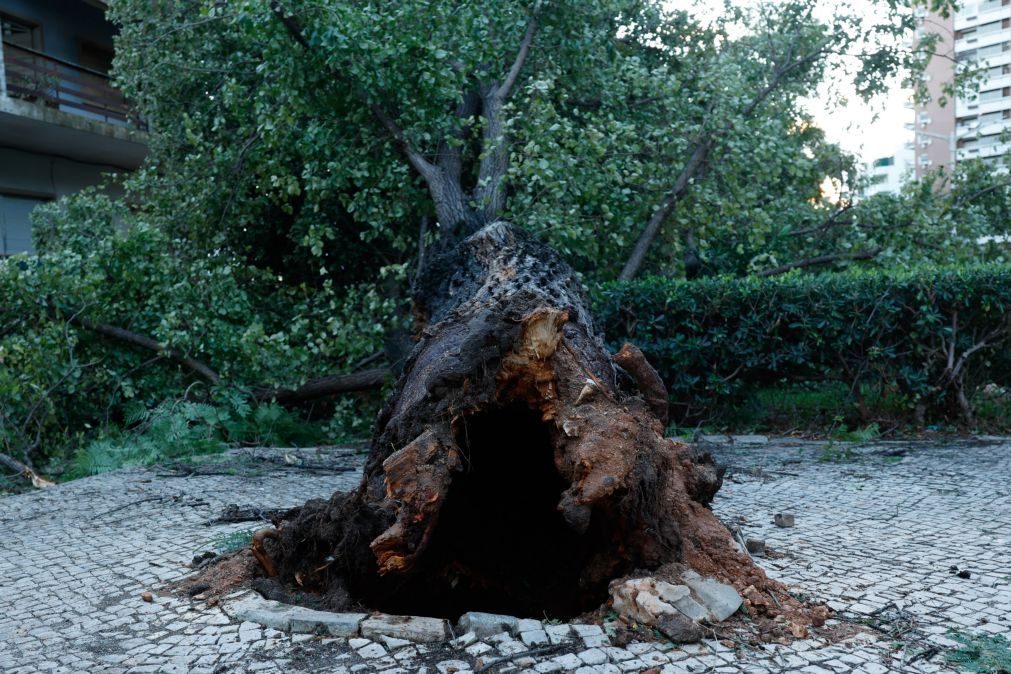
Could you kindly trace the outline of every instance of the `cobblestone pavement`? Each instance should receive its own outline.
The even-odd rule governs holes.
[[[516,639],[506,634],[477,641],[466,637],[452,645],[414,645],[394,640],[338,639],[288,633],[232,620],[222,609],[156,593],[166,583],[186,575],[193,555],[222,545],[231,533],[251,531],[256,523],[207,525],[229,503],[282,508],[356,485],[362,457],[347,450],[290,453],[300,468],[259,461],[268,454],[248,453],[236,474],[165,476],[157,470],[131,469],[0,500],[0,672],[150,672],[154,673],[351,672],[522,672],[803,672],[807,674],[958,671],[946,663],[945,651],[959,645],[952,637],[1011,637],[1011,440],[939,443],[879,443],[863,447],[814,443],[723,444],[714,451],[731,468],[714,510],[748,537],[764,539],[771,553],[760,564],[800,593],[828,603],[839,613],[823,630],[788,645],[732,648],[715,640],[678,648],[664,643],[634,643],[617,649],[596,626],[534,625]],[[304,465],[322,457],[342,468],[336,475],[304,469]],[[779,528],[771,523],[775,512],[795,515],[795,527]],[[143,602],[141,592],[156,591],[153,603]]]

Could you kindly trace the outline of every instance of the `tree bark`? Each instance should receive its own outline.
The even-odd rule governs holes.
[[[711,459],[664,437],[665,392],[660,377],[633,346],[612,357],[595,330],[580,284],[561,257],[507,222],[493,222],[467,238],[428,271],[423,287],[442,293],[428,302],[428,323],[392,395],[377,420],[371,451],[358,489],[294,509],[278,522],[278,537],[261,541],[279,585],[319,593],[330,608],[345,608],[357,601],[390,612],[453,616],[472,610],[569,617],[597,607],[607,598],[607,581],[630,572],[678,561],[743,588],[762,572],[736,549],[728,532],[706,507],[721,484],[721,474]]]

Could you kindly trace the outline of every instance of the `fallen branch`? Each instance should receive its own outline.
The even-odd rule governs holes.
[[[40,476],[30,467],[4,453],[0,453],[0,463],[21,476],[31,481],[34,487],[39,488],[45,488],[55,486],[55,483],[45,479]]]
[[[329,375],[309,382],[295,389],[256,386],[252,388],[252,397],[259,402],[272,400],[283,405],[304,402],[336,394],[382,387],[390,370],[384,366],[367,370],[341,375]],[[152,351],[193,372],[213,384],[221,383],[220,375],[207,364],[187,356],[176,348],[167,347],[150,337],[121,327],[95,322],[75,314],[66,314],[70,323],[104,336]],[[373,360],[375,354],[362,363]]]
[[[867,260],[875,258],[881,251],[879,248],[849,253],[843,253],[831,254],[808,258],[789,263],[770,269],[755,273],[756,277],[766,277],[784,274],[795,269],[805,268],[845,260]]]
[[[380,367],[343,375],[332,375],[311,381],[295,389],[285,389],[258,387],[253,389],[253,397],[258,401],[268,401],[272,400],[283,405],[303,402],[341,393],[351,392],[381,387],[390,373],[389,367]]]
[[[121,327],[95,322],[75,314],[69,314],[68,318],[69,322],[106,337],[120,341],[152,351],[159,354],[197,374],[212,384],[217,384],[220,380],[220,376],[207,365],[182,353],[179,349],[167,347],[152,338]]]

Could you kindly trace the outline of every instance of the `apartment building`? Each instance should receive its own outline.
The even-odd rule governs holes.
[[[864,168],[869,179],[867,186],[862,189],[862,196],[870,196],[881,193],[899,193],[907,177],[913,173],[914,153],[910,146],[901,147],[893,154],[876,158]]]
[[[1011,151],[1007,138],[1011,125],[1011,0],[970,0],[962,4],[954,15],[946,18],[920,11],[921,30],[941,34],[942,42],[937,51],[940,55],[932,60],[925,75],[933,101],[915,107],[916,118],[912,123],[915,133],[916,173],[918,177],[940,166],[950,169],[958,162],[978,158],[993,165],[996,170],[1006,171],[1005,158]],[[938,103],[944,95],[943,85],[952,81],[956,67],[981,68],[981,79],[968,91],[942,107]]]
[[[36,205],[102,182],[108,173],[136,170],[146,153],[146,135],[142,121],[136,118],[121,93],[111,85],[108,73],[112,62],[114,26],[105,19],[106,4],[98,0],[0,0],[0,205],[0,256],[32,250],[28,214]]]

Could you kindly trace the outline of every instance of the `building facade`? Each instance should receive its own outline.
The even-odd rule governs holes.
[[[910,142],[897,149],[893,154],[874,159],[866,169],[866,173],[869,178],[869,183],[862,191],[862,196],[870,196],[880,193],[899,193],[903,185],[910,175],[914,174],[914,153]]]
[[[992,165],[995,170],[1007,171],[1004,159],[1011,151],[1007,138],[1011,125],[1011,0],[969,0],[962,3],[954,15],[946,18],[920,11],[920,30],[940,34],[941,43],[925,74],[932,101],[915,107],[915,118],[911,125],[915,131],[916,173],[919,177],[939,167],[951,170],[957,162],[977,158]],[[980,68],[980,80],[951,101],[942,88],[953,81],[956,67]],[[948,98],[948,105],[940,106],[939,100]]]
[[[105,3],[98,0],[0,0],[0,213],[0,256],[32,250],[28,214],[35,206],[89,186],[108,183],[107,174],[135,170],[146,155],[146,135],[143,124],[135,118],[122,94],[111,85],[108,74],[112,62],[114,26],[105,19]],[[108,189],[114,193],[118,190],[113,180]]]

